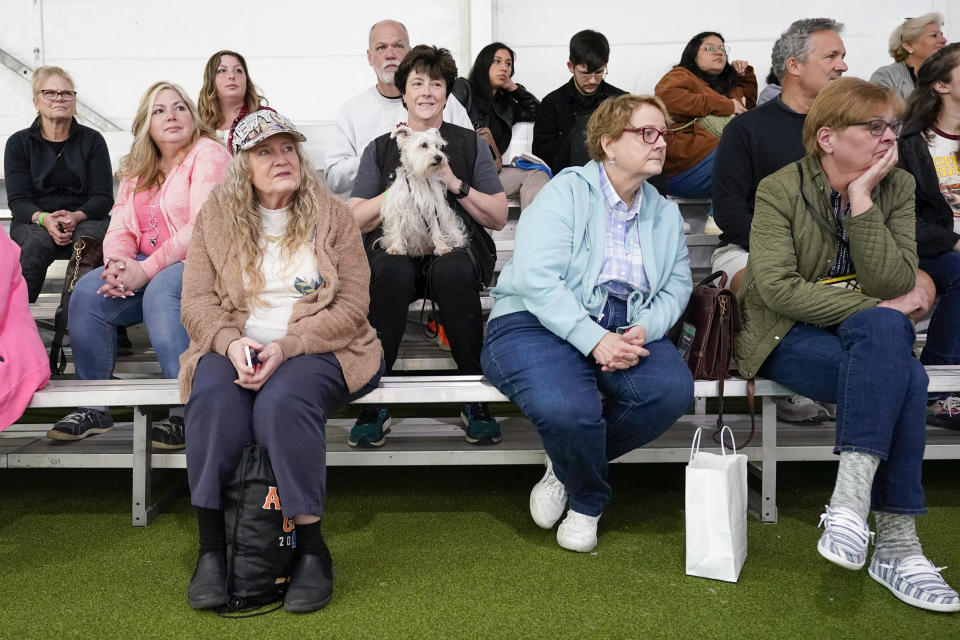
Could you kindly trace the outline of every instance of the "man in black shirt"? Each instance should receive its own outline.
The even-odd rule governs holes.
[[[572,75],[570,81],[546,96],[540,105],[535,123],[532,151],[547,163],[555,174],[567,166],[582,165],[589,161],[585,140],[586,125],[590,116],[603,100],[626,92],[605,82],[610,45],[604,35],[593,30],[584,30],[577,33],[571,38],[567,66]]]
[[[846,52],[840,34],[844,26],[827,17],[794,21],[776,42],[771,55],[772,73],[781,79],[783,88],[781,95],[758,107],[736,117],[725,127],[717,148],[712,177],[712,195],[714,220],[721,230],[720,245],[713,254],[711,271],[725,271],[731,279],[730,289],[738,291],[749,253],[749,236],[753,215],[756,189],[762,179],[806,155],[802,140],[803,124],[812,102],[827,83],[840,77],[848,69],[843,60]],[[779,419],[795,422],[814,422],[833,416],[833,407],[824,408],[807,398],[795,396],[777,400]]]

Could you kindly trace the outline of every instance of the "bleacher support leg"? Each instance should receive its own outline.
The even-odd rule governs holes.
[[[150,438],[152,423],[152,416],[150,410],[135,406],[134,415],[132,474],[133,487],[132,522],[133,526],[145,527],[149,524],[155,514],[151,513],[152,495],[151,459],[152,449]]]
[[[761,522],[775,524],[778,518],[776,496],[777,442],[777,423],[775,399],[766,395],[762,400],[762,444],[763,454],[761,488]]]

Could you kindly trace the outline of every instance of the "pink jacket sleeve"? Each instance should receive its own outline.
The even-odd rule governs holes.
[[[110,257],[136,257],[139,250],[139,240],[135,230],[139,229],[133,205],[133,191],[137,179],[127,178],[121,182],[110,218],[110,223],[103,242],[103,253],[105,262]]]
[[[184,176],[177,176],[180,182],[186,180],[186,185],[169,185],[166,199],[168,219],[183,223],[155,252],[141,263],[147,276],[151,279],[164,268],[183,260],[186,256],[195,222],[200,209],[215,185],[221,181],[231,157],[225,147],[206,138],[201,138],[197,145],[197,153],[193,162],[189,168],[180,167],[189,172]],[[180,186],[177,193],[169,192]]]

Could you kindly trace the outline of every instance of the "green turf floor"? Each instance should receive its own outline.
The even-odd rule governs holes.
[[[573,554],[557,547],[553,532],[539,530],[527,512],[528,490],[543,471],[534,467],[330,469],[324,530],[337,569],[334,600],[323,612],[298,616],[281,611],[257,618],[231,621],[189,609],[184,593],[195,562],[195,525],[186,494],[174,501],[152,526],[141,530],[130,525],[130,472],[69,470],[2,470],[0,500],[0,638],[96,637],[101,638],[626,638],[960,638],[960,615],[930,614],[902,604],[863,572],[852,572],[831,565],[816,554],[817,520],[832,484],[835,465],[826,463],[780,464],[780,522],[775,526],[749,522],[749,555],[737,585],[684,576],[683,465],[614,465],[611,479],[615,497],[600,522],[600,543],[594,554]],[[928,462],[924,473],[931,513],[919,520],[919,530],[927,552],[956,587],[960,579],[960,462]]]

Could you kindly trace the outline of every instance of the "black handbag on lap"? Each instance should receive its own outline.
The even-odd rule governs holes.
[[[239,465],[224,490],[224,507],[227,544],[227,591],[231,595],[226,609],[233,611],[255,608],[283,600],[293,566],[296,535],[292,518],[283,518],[274,474],[266,450],[255,443],[248,443],[244,448]]]

